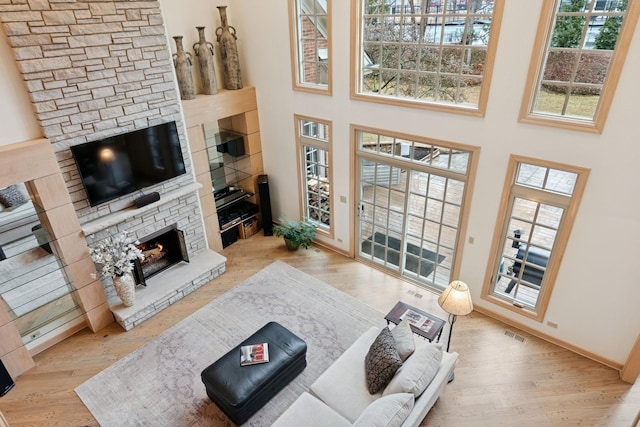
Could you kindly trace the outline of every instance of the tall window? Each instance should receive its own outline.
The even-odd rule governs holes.
[[[539,320],[543,318],[555,279],[588,174],[588,170],[576,167],[512,156],[500,211],[505,215],[498,220],[494,242],[496,256],[489,266],[490,276],[485,285],[483,296]]]
[[[545,0],[543,8],[525,96],[520,115],[523,121],[598,132],[602,130],[640,10],[637,1],[619,0]]]
[[[318,231],[332,236],[332,193],[330,160],[331,150],[331,128],[330,122],[295,115],[297,140],[297,149],[300,161],[300,182],[303,217],[318,226]]]
[[[356,166],[358,210],[356,233],[357,245],[356,256],[429,287],[442,291],[459,272],[468,214],[468,205],[477,163],[479,148],[376,129],[352,126],[356,143]]]
[[[293,82],[294,89],[303,90],[331,95],[331,76],[330,55],[331,33],[329,12],[332,0],[289,0]]]
[[[413,105],[483,115],[485,110],[504,0],[441,0],[437,1],[401,0],[353,0],[356,34],[353,42],[354,62],[353,67],[352,96],[357,99],[380,102],[405,103]]]

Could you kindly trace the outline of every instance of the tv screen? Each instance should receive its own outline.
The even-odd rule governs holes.
[[[186,172],[175,121],[92,142],[71,146],[71,151],[77,165],[90,205],[95,206],[183,174]]]

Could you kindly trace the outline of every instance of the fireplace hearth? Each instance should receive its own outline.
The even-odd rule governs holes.
[[[141,242],[137,246],[145,256],[144,261],[136,260],[134,264],[134,277],[137,283],[146,286],[146,280],[154,275],[159,273],[176,264],[182,262],[189,262],[183,231],[178,229],[176,223],[158,231],[139,240]]]

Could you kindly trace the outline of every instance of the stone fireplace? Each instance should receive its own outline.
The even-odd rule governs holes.
[[[177,223],[158,231],[148,236],[142,238],[137,246],[142,252],[144,256],[143,260],[136,260],[134,264],[134,275],[136,283],[146,286],[146,280],[180,262],[189,262],[188,252],[185,244],[184,231],[177,229]]]
[[[44,135],[51,143],[76,215],[89,247],[112,235],[127,231],[136,239],[142,240],[172,226],[181,231],[181,260],[144,278],[147,288],[137,289],[141,294],[132,310],[121,311],[110,280],[102,278],[105,295],[117,321],[127,330],[224,272],[225,258],[208,249],[198,194],[200,186],[195,180],[168,41],[159,3],[155,0],[125,1],[62,0],[30,2],[11,0],[0,4],[0,17],[28,91]],[[144,189],[145,192],[159,192],[160,200],[137,210],[133,201],[141,194],[136,192],[96,206],[90,206],[69,147],[145,128],[175,120],[186,173]],[[151,282],[161,282],[163,286],[151,286]]]

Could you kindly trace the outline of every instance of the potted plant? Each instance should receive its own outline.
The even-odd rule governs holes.
[[[316,235],[316,226],[306,221],[292,221],[281,218],[279,218],[280,223],[274,226],[274,234],[279,237],[282,236],[288,249],[292,250],[296,250],[301,247],[308,249]]]

